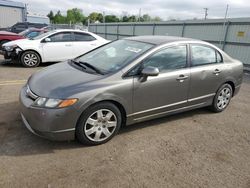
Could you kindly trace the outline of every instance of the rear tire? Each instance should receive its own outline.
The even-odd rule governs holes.
[[[20,60],[23,66],[26,67],[30,68],[35,67],[36,67],[40,64],[41,60],[41,59],[38,53],[33,51],[25,51],[25,52],[21,54]]]
[[[211,107],[211,110],[216,113],[221,112],[225,110],[229,104],[233,94],[233,90],[230,84],[223,84],[219,89],[216,94],[214,98],[213,103]]]
[[[86,145],[97,145],[102,144],[107,142],[115,136],[119,130],[121,126],[122,120],[122,118],[120,110],[113,104],[109,102],[100,102],[102,103],[93,104],[95,105],[91,106],[83,112],[80,118],[76,127],[76,137],[79,142]]]

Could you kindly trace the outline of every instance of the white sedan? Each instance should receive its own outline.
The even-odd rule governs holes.
[[[31,39],[22,39],[9,42],[4,44],[2,53],[6,59],[10,59],[17,60],[21,62],[23,66],[28,67],[34,67],[38,66],[42,62],[57,62],[66,60],[74,58],[87,52],[108,42],[107,40],[95,34],[86,31],[76,30],[62,29],[64,30],[56,30],[48,32]]]

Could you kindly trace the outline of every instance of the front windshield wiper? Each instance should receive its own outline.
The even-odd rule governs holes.
[[[100,70],[94,66],[86,62],[72,60],[71,61],[76,64],[85,69],[88,68],[95,71],[95,72],[99,74],[104,75],[104,73]]]

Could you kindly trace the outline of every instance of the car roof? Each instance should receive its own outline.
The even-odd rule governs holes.
[[[91,33],[85,30],[75,29],[56,29],[53,31],[59,32],[63,31],[68,32],[78,32]]]
[[[124,39],[128,40],[132,40],[141,42],[148,43],[156,45],[159,45],[173,42],[188,41],[186,42],[191,41],[197,41],[201,42],[203,41],[189,38],[178,37],[172,36],[162,36],[156,35],[158,36],[153,36],[147,35],[149,36],[137,36],[125,38]]]

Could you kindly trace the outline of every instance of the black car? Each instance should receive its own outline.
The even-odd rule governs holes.
[[[22,22],[17,22],[17,23],[10,27],[10,31],[15,33],[19,33],[29,28],[42,28],[48,26],[47,24],[42,23],[38,23]]]

